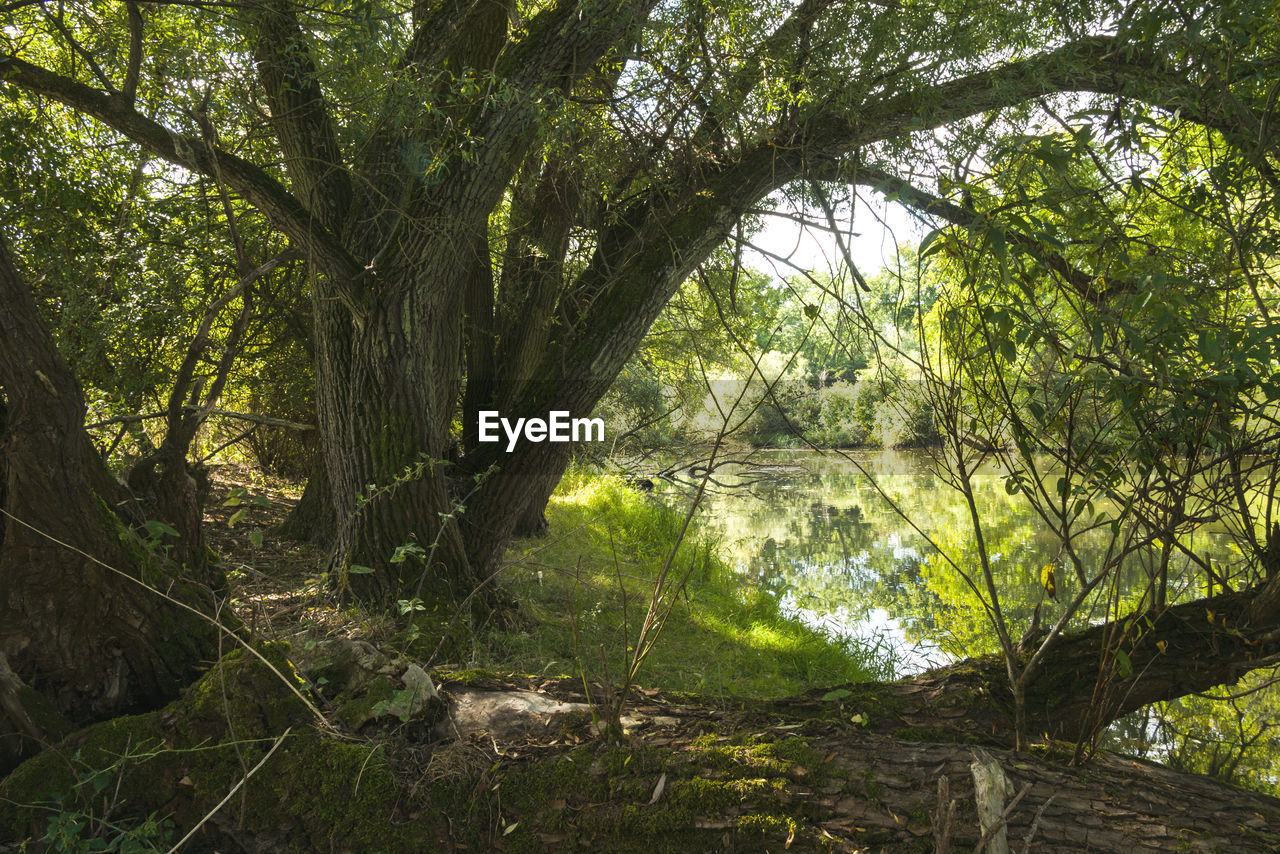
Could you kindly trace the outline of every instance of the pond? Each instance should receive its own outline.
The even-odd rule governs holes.
[[[720,535],[721,552],[747,581],[772,589],[789,610],[810,624],[875,644],[901,677],[968,656],[998,651],[997,640],[981,600],[965,582],[962,570],[980,584],[973,531],[965,499],[941,477],[930,454],[923,451],[825,453],[773,451],[753,454],[749,462],[717,469],[715,484],[698,510],[704,526]],[[1225,702],[1197,694],[1143,709],[1112,724],[1102,743],[1108,750],[1159,760],[1179,770],[1210,775],[1275,795],[1280,785],[1280,668],[1263,668],[1229,689]],[[1016,639],[1027,629],[1038,606],[1043,626],[1056,621],[1079,588],[1062,555],[1060,542],[1020,495],[1009,495],[1003,473],[992,466],[974,478],[975,501],[1006,618]],[[1113,588],[1102,588],[1075,620],[1077,627],[1134,611],[1149,568],[1136,558],[1125,565]],[[1219,568],[1242,562],[1226,531],[1205,525],[1188,545]],[[1183,561],[1170,563],[1170,603],[1204,596],[1203,571]],[[1111,535],[1105,528],[1077,543],[1085,567],[1100,566]],[[696,481],[685,473],[683,487],[659,480],[658,490],[672,503],[687,508]],[[1056,596],[1051,598],[1042,580],[1045,567],[1055,568]]]
[[[723,554],[744,576],[775,591],[790,611],[832,632],[862,637],[891,654],[900,676],[967,656],[997,651],[997,642],[982,604],[958,570],[965,570],[980,585],[973,531],[965,499],[940,476],[930,452],[829,452],[770,451],[752,454],[749,462],[721,468],[698,513],[706,526],[720,534]],[[1079,588],[1061,553],[1060,541],[1020,495],[1009,495],[1002,472],[991,466],[974,477],[975,499],[1005,614],[1015,639],[1029,626],[1038,605],[1042,626],[1053,623]],[[1170,573],[1170,599],[1202,596],[1203,575],[1184,561]],[[1232,547],[1226,532],[1201,529],[1192,545],[1196,553],[1220,562],[1230,559]],[[1131,560],[1114,592],[1122,603],[1143,588],[1145,567]],[[1100,563],[1111,536],[1105,528],[1082,540],[1079,549],[1086,567]],[[1106,619],[1105,590],[1076,620],[1080,623]],[[1054,567],[1056,597],[1051,599],[1043,582],[1045,567]],[[689,491],[668,488],[668,499],[687,505]]]

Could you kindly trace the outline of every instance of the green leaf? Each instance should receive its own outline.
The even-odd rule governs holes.
[[[1001,229],[992,228],[988,233],[988,243],[993,253],[1000,262],[1006,262],[1008,253],[1005,232]]]
[[[852,692],[846,689],[838,688],[828,692],[822,696],[822,701],[835,701],[852,696]]]
[[[374,569],[371,567],[363,565],[351,564],[348,569],[348,573],[357,575],[370,574],[374,573]]]
[[[256,529],[249,533],[249,539],[254,548],[260,548],[263,543],[263,533],[260,529]]]
[[[1127,678],[1132,674],[1133,670],[1132,664],[1129,655],[1122,649],[1115,650],[1115,656],[1118,672],[1121,678]]]
[[[233,527],[247,516],[248,508],[241,508],[234,513],[228,520],[228,527]]]
[[[164,535],[178,537],[180,532],[167,524],[157,520],[149,520],[144,523],[150,537],[154,539]]]
[[[934,229],[924,236],[919,246],[918,253],[918,258],[922,260],[940,251],[943,247],[943,243],[937,239],[943,235],[942,229]]]

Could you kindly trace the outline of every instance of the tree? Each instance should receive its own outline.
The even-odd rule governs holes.
[[[844,6],[819,0],[737,7],[625,0],[599,6],[568,0],[538,6],[486,0],[414,4],[410,13],[369,4],[349,13],[260,0],[227,7],[87,3],[54,17],[37,4],[9,6],[0,71],[11,97],[47,98],[104,123],[153,156],[217,180],[266,216],[310,262],[314,307],[318,417],[338,521],[332,568],[369,567],[348,579],[358,594],[375,599],[413,588],[423,580],[390,559],[396,547],[415,541],[432,550],[428,586],[437,595],[465,598],[485,583],[518,517],[544,502],[567,461],[567,445],[522,443],[511,454],[477,442],[475,414],[485,408],[524,418],[559,409],[585,414],[604,394],[666,301],[760,199],[799,178],[854,181],[865,164],[894,168],[936,130],[1056,92],[1104,93],[1136,99],[1205,123],[1249,150],[1259,169],[1270,169],[1275,147],[1257,135],[1262,73],[1274,63],[1269,31],[1257,38],[1238,22],[1253,6],[1189,9],[1018,4],[973,13],[965,4]],[[463,462],[444,466],[459,418]]]
[[[53,702],[56,711],[75,723],[155,706],[171,698],[193,678],[200,664],[214,655],[213,601],[209,589],[185,579],[161,553],[149,551],[130,529],[146,520],[132,497],[110,476],[83,428],[84,402],[77,382],[38,315],[33,297],[0,241],[0,294],[6,309],[0,316],[0,383],[6,398],[3,507],[0,565],[0,662],[9,677],[16,673]],[[37,748],[61,726],[57,715],[45,716],[7,681],[0,689],[4,701],[0,732],[21,734],[22,740],[5,744],[0,767]]]

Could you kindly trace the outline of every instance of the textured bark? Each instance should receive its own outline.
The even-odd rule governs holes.
[[[53,701],[58,710],[74,720],[81,721],[154,706],[175,696],[216,648],[212,626],[143,586],[159,587],[172,596],[212,612],[211,595],[178,576],[173,566],[145,550],[121,518],[129,508],[127,497],[105,469],[83,427],[84,404],[76,381],[37,314],[34,300],[4,248],[0,245],[0,374],[8,401],[5,455],[7,469],[3,547],[0,551],[0,648],[17,677]]]
[[[331,324],[343,327],[338,334],[318,334],[317,409],[337,514],[332,566],[338,573],[352,565],[374,570],[349,576],[350,587],[359,597],[372,600],[403,596],[462,598],[474,588],[476,582],[456,524],[449,520],[455,509],[444,461],[451,441],[450,426],[458,391],[461,348],[459,295],[468,267],[440,244],[453,244],[448,234],[431,241],[438,265],[422,268],[439,287],[389,283],[387,298],[376,304],[363,323],[352,326],[349,319],[328,312]],[[390,560],[398,547],[415,544],[428,552],[429,571],[413,560],[393,564]],[[326,314],[324,305],[317,303],[317,317]],[[415,277],[417,269],[402,274]]]
[[[317,454],[302,496],[277,531],[280,535],[299,542],[306,542],[327,548],[333,545],[335,518],[332,491],[323,457]]]
[[[1280,661],[1280,575],[1250,589],[1186,603],[1160,612],[1140,613],[1059,638],[1048,652],[1041,673],[1027,688],[1027,734],[1032,738],[1089,743],[1110,723],[1149,704],[1233,684],[1251,670]],[[953,732],[954,737],[1007,746],[1014,745],[1014,706],[1004,661],[998,655],[967,660],[893,683],[844,686],[850,695],[842,701],[848,706],[872,712],[871,730],[891,734],[902,728]],[[824,713],[829,705],[820,691],[777,703],[778,711]],[[1122,670],[1115,658],[1115,649],[1124,649],[1130,665]]]
[[[547,850],[636,851],[647,843],[655,850],[906,852],[935,851],[938,781],[945,776],[956,810],[950,828],[950,853],[973,851],[981,836],[974,802],[973,749],[962,745],[925,743],[847,731],[814,737],[800,736],[814,761],[775,761],[772,768],[704,759],[688,747],[633,775],[610,776],[612,793],[602,800],[584,801],[567,786],[549,791],[547,801],[564,805],[540,810],[503,808],[504,825],[517,821],[547,828],[554,816],[558,825],[535,835]],[[989,750],[1011,786],[1005,808],[1019,791],[1027,790],[1006,818],[1012,849],[1047,854],[1159,852],[1274,852],[1280,844],[1280,800],[1242,791],[1208,779],[1174,772],[1150,762],[1107,756],[1082,767],[1068,767],[1010,751]],[[730,801],[699,803],[686,792],[711,790],[714,783],[737,778],[739,795]],[[524,783],[519,762],[506,768],[506,788]],[[652,806],[646,800],[666,773],[666,790]],[[598,765],[587,764],[581,773],[606,779]],[[645,827],[662,827],[655,839]],[[601,832],[612,818],[615,832]],[[766,735],[764,741],[784,737],[779,733]]]
[[[548,522],[544,511],[547,500],[530,494],[523,509],[518,513],[513,533],[517,537],[535,537],[544,535],[548,528]]]
[[[94,769],[111,765],[132,746],[162,742],[171,748],[120,766],[114,821],[123,825],[163,809],[184,832],[205,818],[281,734],[291,726],[288,740],[245,785],[245,799],[233,799],[192,841],[191,851],[307,851],[328,848],[397,852],[518,850],[629,852],[719,851],[974,852],[980,839],[971,766],[979,756],[993,760],[1008,783],[1002,798],[1012,850],[1046,854],[1161,852],[1274,852],[1280,844],[1280,801],[1134,759],[1104,756],[1077,767],[1051,757],[940,741],[938,731],[905,729],[896,737],[876,733],[852,720],[849,708],[830,701],[823,716],[740,708],[730,697],[703,704],[636,691],[628,708],[628,743],[609,745],[592,735],[578,679],[440,687],[450,716],[435,728],[443,736],[428,746],[396,738],[365,745],[311,731],[307,712],[271,672],[237,652],[208,674],[202,686],[161,712],[82,730],[0,782],[0,844],[40,831],[48,824],[47,800],[78,806],[66,755]],[[945,778],[947,794],[939,811],[939,781]],[[422,712],[433,716],[445,710],[433,702]],[[360,681],[374,670],[348,669]],[[944,834],[951,846],[935,847]],[[429,729],[431,718],[413,724]]]

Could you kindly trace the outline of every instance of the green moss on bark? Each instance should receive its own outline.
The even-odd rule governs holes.
[[[401,793],[381,748],[367,743],[351,743],[312,728],[307,708],[269,668],[240,650],[228,655],[178,700],[157,712],[113,719],[76,732],[56,747],[26,762],[0,784],[0,841],[39,837],[56,812],[73,812],[101,819],[109,809],[113,824],[126,826],[156,813],[169,815],[180,834],[197,823],[292,729],[269,759],[207,824],[202,839],[270,839],[273,850],[305,852],[320,850],[421,851],[424,827],[414,827],[396,813]],[[263,652],[286,679],[295,679],[292,668],[279,650],[267,649]]]

